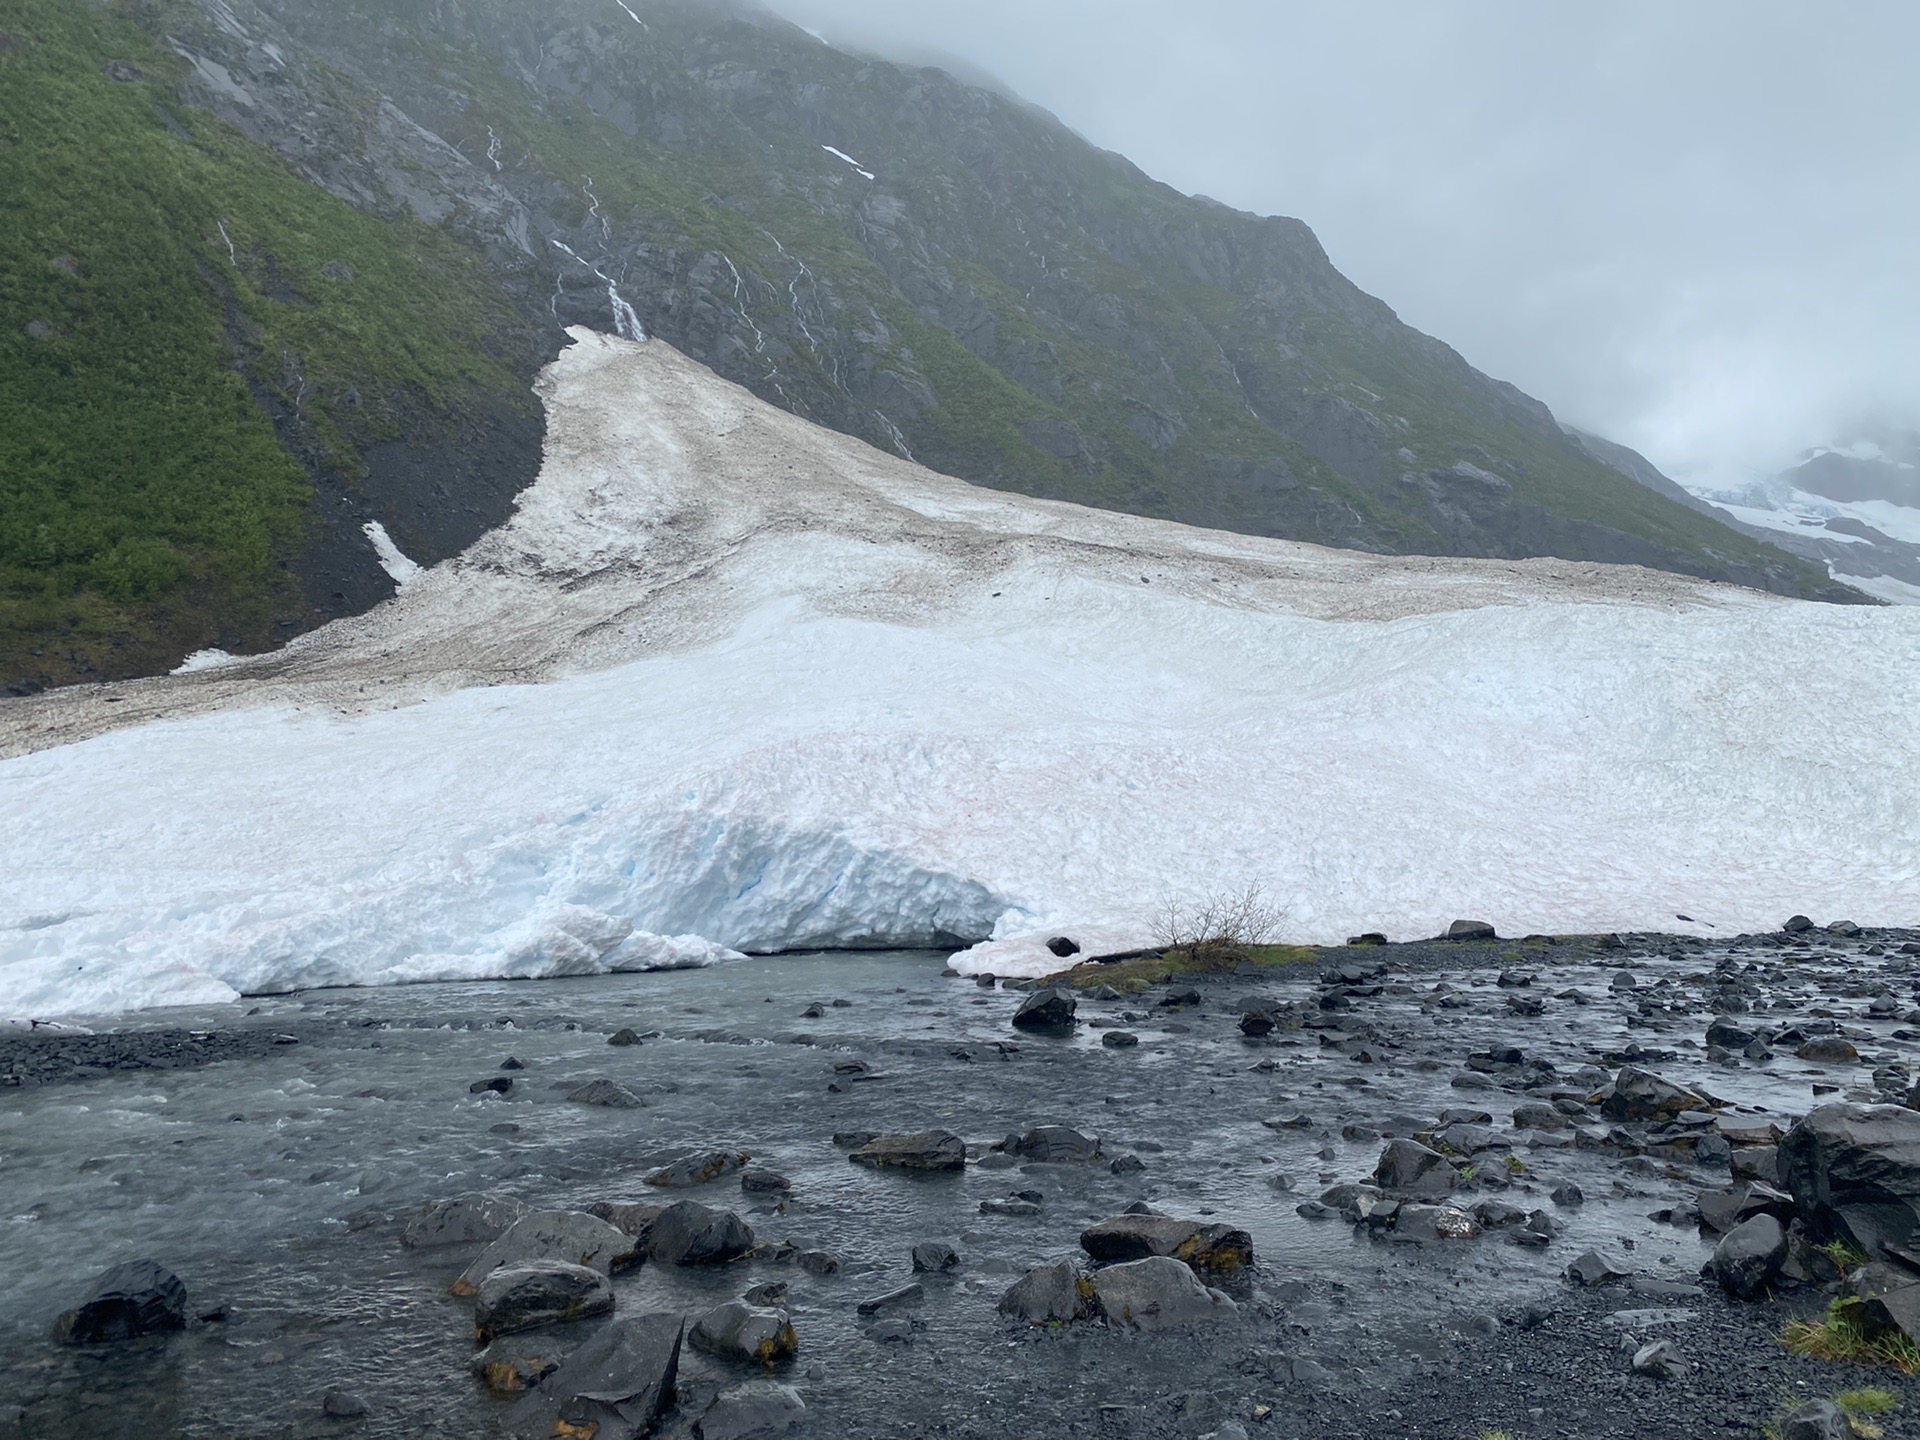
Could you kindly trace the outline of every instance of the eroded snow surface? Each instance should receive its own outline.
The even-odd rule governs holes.
[[[1093,950],[1146,943],[1161,901],[1257,882],[1287,907],[1289,936],[1334,941],[1361,930],[1430,935],[1464,914],[1527,931],[1770,927],[1794,912],[1912,925],[1920,903],[1920,611],[1808,605],[1623,567],[1375,557],[1209,532],[972,488],[771,409],[668,348],[581,333],[541,381],[551,420],[546,466],[509,523],[365,615],[208,671],[0,702],[0,1015],[69,1015],[305,986],[702,964],[737,951],[844,945],[950,946],[963,969],[1032,974],[1057,964],[1039,942],[1063,931]]]

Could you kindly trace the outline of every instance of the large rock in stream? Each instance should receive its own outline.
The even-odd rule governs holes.
[[[556,1260],[606,1273],[639,1262],[644,1256],[638,1241],[608,1222],[581,1211],[536,1211],[523,1216],[485,1249],[463,1272],[452,1287],[454,1295],[470,1297],[476,1294],[482,1281],[498,1267]]]
[[[663,1211],[651,1225],[648,1240],[651,1257],[657,1261],[684,1266],[729,1264],[752,1251],[755,1241],[751,1228],[734,1212],[712,1208],[693,1201],[681,1201]]]
[[[908,1135],[885,1135],[873,1136],[849,1155],[849,1161],[878,1169],[891,1168],[918,1171],[948,1171],[965,1169],[966,1161],[966,1145],[959,1136],[944,1130],[931,1130]]]
[[[501,1266],[480,1280],[476,1299],[475,1322],[476,1337],[484,1343],[505,1334],[612,1313],[616,1301],[608,1276],[587,1267],[558,1261],[540,1261],[527,1264]]]
[[[1028,1031],[1060,1033],[1071,1029],[1076,1025],[1077,1001],[1068,990],[1056,986],[1034,992],[1018,1007],[1012,1021],[1014,1027]]]
[[[527,1213],[526,1204],[512,1197],[472,1193],[432,1202],[421,1208],[408,1223],[401,1236],[401,1245],[416,1248],[426,1248],[450,1245],[485,1243],[495,1240]]]
[[[80,1305],[61,1314],[55,1322],[55,1337],[65,1345],[85,1345],[130,1339],[184,1328],[187,1293],[182,1280],[154,1260],[139,1260],[119,1265],[99,1276]]]
[[[1229,1271],[1241,1269],[1253,1263],[1252,1237],[1245,1231],[1225,1224],[1209,1224],[1154,1214],[1127,1214],[1095,1224],[1082,1232],[1079,1244],[1096,1263],[1113,1264],[1155,1257],[1171,1257],[1196,1270]]]
[[[1110,1322],[1147,1330],[1183,1325],[1231,1314],[1236,1308],[1229,1298],[1202,1285],[1188,1265],[1170,1257],[1156,1256],[1106,1267],[1095,1272],[1091,1280],[1099,1308]]]
[[[1877,1260],[1883,1242],[1911,1248],[1920,1232],[1920,1113],[1903,1107],[1838,1104],[1818,1108],[1793,1127],[1777,1149],[1776,1166],[1782,1184],[1792,1193],[1797,1214],[1818,1241],[1840,1239],[1852,1243]]]
[[[1686,1111],[1711,1112],[1714,1107],[1709,1100],[1648,1071],[1629,1065],[1620,1069],[1609,1092],[1600,1103],[1601,1114],[1610,1120],[1634,1122],[1672,1118]]]
[[[679,1313],[657,1312],[609,1320],[507,1413],[503,1429],[514,1440],[550,1440],[559,1436],[574,1440],[637,1440],[651,1433],[673,1400],[685,1326]]]

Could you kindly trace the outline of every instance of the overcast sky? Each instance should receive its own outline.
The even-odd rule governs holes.
[[[1507,0],[772,0],[773,8],[835,41],[915,60],[942,52],[971,62],[1167,183],[1247,209],[1307,220],[1344,273],[1479,366],[1547,401],[1562,418],[1641,449],[1678,478],[1732,482],[1782,465],[1873,420],[1920,421],[1920,0],[1615,0],[1584,4]]]

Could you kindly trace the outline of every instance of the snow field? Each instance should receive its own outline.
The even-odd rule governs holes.
[[[1288,937],[1328,941],[1368,928],[1420,936],[1468,913],[1510,932],[1643,928],[1770,929],[1792,911],[1912,925],[1920,903],[1920,611],[1823,607],[1607,567],[1384,559],[1227,536],[970,489],[770,410],[669,350],[582,335],[542,382],[552,419],[547,468],[511,523],[381,607],[269,656],[148,683],[136,695],[157,722],[114,728],[78,692],[0,712],[0,813],[0,1015],[78,1015],[317,985],[565,974],[708,963],[738,952],[849,945],[948,946],[961,970],[1034,975],[1059,966],[1040,942],[1062,931],[1097,949],[1147,943],[1159,901],[1257,881],[1289,910]],[[36,743],[34,727],[58,715],[92,739]]]

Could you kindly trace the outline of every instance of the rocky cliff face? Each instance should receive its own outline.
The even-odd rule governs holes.
[[[545,350],[568,323],[659,337],[791,411],[981,484],[1227,528],[1379,551],[1628,561],[1795,594],[1851,598],[1815,568],[1693,512],[1596,460],[1535,401],[1481,373],[1344,280],[1300,221],[1256,217],[1171,191],[1037,111],[945,75],[846,55],[758,11],[672,0],[143,0],[127,7],[182,104],[218,116],[305,180],[401,232],[453,237]],[[429,561],[472,526],[433,527],[431,516],[450,505],[484,521],[534,465],[527,437],[470,412],[460,426],[408,425],[343,484],[322,487],[301,576],[310,597],[356,605],[383,590],[353,526],[392,511]],[[302,419],[283,394],[267,393],[285,445],[300,454]],[[460,457],[495,458],[468,482]]]

